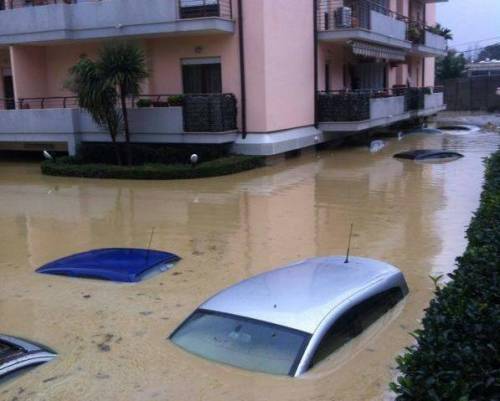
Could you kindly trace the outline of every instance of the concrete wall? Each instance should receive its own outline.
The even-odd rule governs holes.
[[[0,135],[15,133],[31,133],[35,134],[54,133],[102,133],[107,132],[95,124],[88,113],[80,109],[36,109],[34,110],[4,110],[0,112]],[[145,108],[129,110],[131,133],[183,133],[183,116],[182,107],[168,107],[164,108]]]
[[[441,107],[444,103],[444,94],[442,93],[432,93],[434,94],[425,95],[424,100],[424,105],[425,109],[429,109]]]
[[[435,34],[431,32],[426,31],[425,34],[425,46],[430,47],[434,49],[445,50],[447,44],[446,40],[443,36]]]
[[[40,109],[36,110],[7,110],[0,111],[0,142],[63,142],[67,143],[70,154],[74,154],[77,144],[81,138],[87,138],[87,140],[108,141],[109,137],[105,130],[96,125],[88,113],[79,109]],[[140,136],[157,135],[163,135],[163,143],[168,135],[181,136],[186,135],[183,130],[183,113],[181,107],[169,107],[167,108],[149,108],[129,110],[131,134],[136,136],[135,140],[140,141]],[[144,140],[149,142],[150,138]]]
[[[370,11],[371,25],[371,30],[374,32],[401,40],[406,40],[406,24],[403,22],[375,11]]]
[[[17,8],[0,12],[0,44],[16,44],[66,40],[71,39],[99,39],[138,35],[151,35],[163,33],[171,33],[205,31],[234,32],[234,25],[232,21],[213,18],[204,18],[192,20],[177,20],[177,0],[150,0],[146,2],[134,0],[104,0],[93,2],[80,2],[72,5],[62,4],[32,7]]]
[[[399,96],[395,97],[380,98],[370,99],[370,119],[377,119],[394,116],[400,115],[405,113],[405,96]]]

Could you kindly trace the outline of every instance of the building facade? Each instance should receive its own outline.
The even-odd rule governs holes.
[[[143,84],[141,97],[129,100],[132,141],[140,143],[193,143],[230,144],[236,153],[273,155],[311,146],[334,138],[416,117],[428,116],[444,109],[442,93],[434,89],[434,59],[446,51],[446,40],[435,32],[435,0],[56,0],[0,0],[0,109],[0,149],[46,149],[67,150],[73,155],[79,142],[109,141],[108,137],[78,105],[74,96],[65,86],[69,70],[83,55],[94,57],[105,42],[120,39],[135,40],[146,54],[150,76]]]

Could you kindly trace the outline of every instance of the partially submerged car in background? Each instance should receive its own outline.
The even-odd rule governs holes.
[[[3,335],[0,335],[0,378],[23,369],[36,366],[53,360],[56,356],[55,352],[39,344],[31,342],[15,337]]]
[[[174,263],[182,259],[174,254],[166,252],[147,249],[117,248],[110,248],[108,249],[98,249],[76,254],[56,260],[45,265],[36,270],[38,273],[104,280],[133,283],[143,281],[172,268]]]
[[[419,161],[450,161],[458,159],[464,157],[463,155],[457,152],[445,150],[433,149],[420,149],[418,150],[412,150],[399,153],[394,155],[395,158],[401,159],[405,159]]]
[[[210,360],[249,370],[279,375],[299,376],[320,362],[349,341],[360,334],[403,299],[409,291],[402,273],[395,267],[380,261],[356,257],[346,262],[344,257],[325,257],[306,260],[250,278],[224,290],[204,303],[169,337],[173,343],[191,353]]]

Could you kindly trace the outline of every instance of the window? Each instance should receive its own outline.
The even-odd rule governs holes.
[[[321,342],[312,360],[311,367],[315,366],[348,342],[360,334],[398,303],[404,296],[400,288],[395,288],[378,294],[355,306],[348,311],[337,320]]]
[[[15,356],[21,355],[23,352],[21,349],[6,343],[0,341],[0,364]]]
[[[255,320],[227,314],[202,310],[198,310],[170,337],[174,343],[187,351],[207,359],[241,368],[248,370],[280,375],[293,375],[307,343],[311,335],[299,331]]]
[[[221,64],[219,58],[212,58],[208,59],[186,59],[182,61],[183,88],[185,94],[208,93],[222,93],[222,87]]]

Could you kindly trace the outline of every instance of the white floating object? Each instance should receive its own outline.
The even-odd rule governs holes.
[[[373,153],[379,152],[381,150],[385,147],[385,142],[382,140],[375,140],[370,143],[370,152]]]

